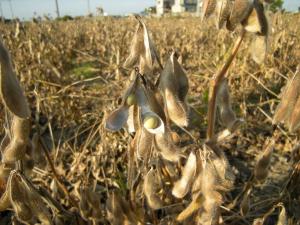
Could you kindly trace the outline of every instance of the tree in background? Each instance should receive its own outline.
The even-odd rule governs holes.
[[[270,0],[266,2],[270,2],[270,10],[274,12],[279,11],[277,10],[282,10],[282,5],[283,7],[284,0],[272,0],[270,1]]]

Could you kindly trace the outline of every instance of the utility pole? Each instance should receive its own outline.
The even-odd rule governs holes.
[[[1,0],[0,2],[0,7],[1,19],[4,19],[3,10]]]
[[[87,0],[88,14],[89,16],[91,14],[90,1],[91,0]]]
[[[59,9],[58,0],[55,0],[56,8],[57,17],[59,18],[60,17],[60,13]]]
[[[14,19],[14,14],[11,0],[9,0],[9,5],[11,13],[12,19]]]

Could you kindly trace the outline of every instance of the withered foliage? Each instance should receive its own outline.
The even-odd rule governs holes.
[[[296,224],[299,219],[299,168],[296,132],[298,128],[298,74],[300,33],[295,24],[300,21],[299,15],[273,15],[268,20],[265,4],[258,0],[210,0],[203,3],[203,22],[198,18],[171,18],[151,19],[138,17],[121,19],[105,18],[80,19],[73,21],[14,22],[0,25],[2,40],[0,47],[1,75],[1,112],[0,215],[0,224],[203,224]],[[227,50],[236,36],[247,33],[229,68],[223,66],[231,55]],[[212,121],[206,118],[207,106],[211,101],[211,90],[208,85],[214,86],[216,93],[213,111],[216,119]],[[216,123],[211,138],[205,137],[205,130],[211,122]],[[206,18],[215,14],[217,28]],[[293,132],[286,131],[280,124],[275,126],[271,124],[282,122]],[[281,99],[277,100],[280,88],[286,83]],[[288,152],[290,160],[286,160],[282,152]],[[213,79],[219,74],[223,76],[220,80]]]

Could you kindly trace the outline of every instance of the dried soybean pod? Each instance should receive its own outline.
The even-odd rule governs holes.
[[[4,151],[2,157],[2,162],[6,163],[7,164],[15,162],[24,158],[25,156],[27,144],[27,142],[21,139],[13,139],[11,142]]]
[[[202,20],[207,17],[208,17],[214,13],[217,3],[217,0],[205,0],[203,1],[202,12]]]
[[[254,176],[256,180],[260,182],[264,182],[268,174],[269,168],[270,163],[274,148],[274,141],[272,140],[267,146],[265,150],[259,155],[258,160],[255,167],[254,172]]]
[[[286,214],[286,210],[283,204],[281,206],[281,210],[278,216],[278,218],[277,225],[288,225],[287,215]]]
[[[189,88],[188,81],[186,74],[181,66],[178,62],[174,51],[170,57],[165,66],[160,77],[159,87],[162,93],[165,103],[165,107],[169,118],[177,125],[183,127],[188,125],[188,118],[189,110],[188,106],[186,102],[186,96]]]
[[[221,29],[227,21],[229,18],[231,10],[232,5],[230,1],[231,0],[219,0],[217,6],[217,25],[218,29]]]
[[[289,128],[290,133],[291,132],[295,132],[298,128],[299,130],[300,124],[300,96],[298,96],[298,100],[296,102],[293,110],[291,115],[288,119],[287,124]]]
[[[12,137],[11,141],[4,151],[2,161],[6,163],[12,163],[16,161],[24,158],[25,156],[27,145],[29,144],[30,126],[30,120],[28,119],[23,119],[13,115],[13,119],[11,127]]]
[[[159,184],[157,178],[157,174],[156,176],[155,171],[152,167],[148,172],[145,177],[143,188],[147,201],[147,202],[151,208],[155,210],[159,209],[163,206],[163,202],[162,201],[159,197],[158,194],[159,188]]]
[[[0,212],[4,211],[11,207],[10,194],[9,192],[10,190],[8,186],[8,184],[6,184],[6,188],[4,193],[2,195],[0,199]]]
[[[250,197],[251,189],[249,189],[245,194],[243,197],[243,198],[240,205],[240,212],[242,216],[246,216],[248,214],[250,207]]]
[[[179,162],[179,159],[184,156],[180,153],[180,150],[174,143],[171,136],[169,129],[166,129],[165,133],[160,134],[156,134],[154,140],[155,146],[160,153],[164,159],[173,162]]]
[[[253,7],[253,0],[234,0],[234,1],[229,19],[226,25],[227,25],[227,29],[232,31],[233,30],[234,30],[236,26],[244,20],[249,14],[249,13]]]
[[[20,139],[25,140],[23,141],[27,141],[29,140],[30,130],[30,121],[29,119],[25,119],[19,118],[15,116],[14,115],[11,127],[11,131],[13,136],[13,138]]]
[[[138,24],[136,30],[133,40],[131,44],[130,53],[129,57],[125,60],[124,67],[128,67],[126,68],[132,67],[138,63],[139,63],[139,69],[141,74],[147,73],[151,73],[153,68],[153,65],[156,59],[157,60],[159,64],[160,62],[158,56],[158,55],[150,37],[146,26],[144,22],[142,21],[140,17],[136,16],[137,21],[138,19]]]
[[[136,133],[134,140],[134,143],[138,158],[147,160],[147,158],[151,150],[152,145],[154,137],[154,135],[150,133],[142,126],[141,126]]]
[[[15,115],[21,118],[25,119],[30,117],[30,112],[28,104],[26,98],[17,78],[13,70],[11,61],[9,53],[0,40],[0,62],[1,66],[0,85],[1,97],[5,105],[10,112]]]
[[[182,222],[183,221],[189,217],[199,209],[202,205],[205,199],[203,195],[200,193],[182,212],[178,215],[176,219],[178,222]]]
[[[15,163],[1,163],[0,161],[0,179],[7,180],[9,177],[11,170],[13,170],[15,166]]]
[[[220,118],[222,122],[226,127],[228,129],[231,131],[233,131],[238,127],[241,122],[241,121],[236,118],[235,114],[232,109],[230,95],[228,86],[227,79],[225,79],[221,82],[217,95],[217,105],[219,109],[220,113]]]
[[[187,194],[194,179],[197,167],[197,160],[196,156],[194,152],[191,152],[183,169],[181,178],[175,183],[173,188],[172,190],[172,194],[177,198],[182,198]]]
[[[141,54],[143,54],[144,50],[143,35],[143,28],[139,22],[138,24],[135,33],[134,37],[133,37],[130,49],[130,54],[124,63],[124,67],[128,68],[132,67],[137,64],[138,61]]]
[[[16,171],[12,171],[11,174],[9,181],[9,185],[10,191],[9,189],[10,199],[11,203],[18,219],[23,222],[28,222],[33,218],[33,214],[32,210],[29,205],[28,201],[29,201],[27,192],[25,188],[22,180],[18,175]]]
[[[263,225],[264,223],[264,218],[257,218],[253,221],[252,225]]]
[[[294,107],[295,106],[300,93],[300,71],[299,66],[292,79],[288,82],[281,95],[281,101],[277,107],[275,114],[273,118],[273,123],[285,122],[286,121],[291,117],[293,113]]]
[[[242,22],[243,27],[244,25],[245,30],[249,32],[258,34],[264,36],[268,36],[269,30],[269,24],[266,16],[265,13],[264,7],[260,0],[253,0],[253,7],[248,17],[243,21]]]
[[[265,59],[266,58],[268,42],[268,38],[264,36],[260,35],[255,35],[254,39],[252,40],[250,49],[252,57],[252,58],[257,64],[261,64]]]

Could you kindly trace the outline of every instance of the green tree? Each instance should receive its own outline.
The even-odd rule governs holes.
[[[282,8],[284,1],[285,0],[272,0],[270,4],[270,10],[274,12],[275,12],[282,9]]]

